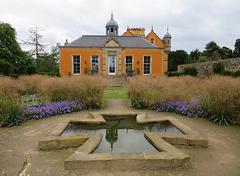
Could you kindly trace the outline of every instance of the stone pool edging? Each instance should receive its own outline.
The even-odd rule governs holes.
[[[77,136],[71,136],[65,137],[57,136],[59,137],[51,136],[50,136],[46,138],[43,140],[39,141],[38,146],[39,150],[51,150],[62,149],[72,147],[76,147],[80,146],[86,142],[90,137],[90,136],[83,135],[79,135]]]
[[[151,143],[158,148],[159,152],[153,152],[131,153],[92,153],[96,148],[100,142],[102,136],[95,136],[92,138],[88,139],[88,141],[78,148],[76,152],[64,161],[64,167],[66,170],[85,169],[90,169],[93,167],[99,169],[111,169],[111,168],[124,170],[135,169],[141,169],[145,168],[152,169],[171,168],[180,167],[187,167],[190,163],[190,157],[162,139],[159,135],[149,132],[145,132],[144,134],[149,141]]]
[[[69,120],[61,122],[49,135],[48,137],[40,141],[39,142],[39,150],[48,150],[65,148],[70,147],[78,147],[78,149],[68,158],[64,161],[64,167],[66,170],[77,169],[91,169],[92,167],[100,169],[111,169],[111,168],[123,170],[134,169],[145,169],[143,168],[152,169],[166,168],[183,167],[190,165],[190,157],[170,144],[185,145],[207,147],[208,145],[208,140],[203,137],[189,127],[174,118],[167,116],[163,118],[156,118],[148,117],[146,113],[136,113],[132,112],[128,113],[109,113],[91,112],[86,116],[80,119],[81,118],[74,117]],[[117,115],[126,116],[136,116],[136,122],[142,123],[168,121],[181,131],[183,135],[161,133],[157,132],[144,132],[144,135],[147,140],[159,150],[159,152],[126,153],[93,153],[100,143],[102,138],[102,134],[92,135],[60,136],[70,122],[83,123],[91,123],[96,124],[105,123],[105,120],[103,116],[108,116],[113,116]]]
[[[181,131],[184,135],[173,134],[159,133],[159,134],[163,139],[172,144],[179,145],[197,146],[204,147],[208,147],[208,140],[203,136],[198,133],[189,127],[182,123],[178,120],[169,116],[159,119],[157,118],[147,118],[147,116],[143,117],[144,116],[140,116],[140,118],[137,118],[137,122],[140,123],[159,122],[164,121],[168,121]]]
[[[38,149],[41,150],[50,150],[61,149],[65,148],[76,147],[80,146],[86,142],[86,140],[92,137],[91,135],[78,135],[73,137],[71,136],[61,136],[62,133],[68,125],[69,123],[74,122],[84,122],[97,124],[101,123],[105,123],[105,119],[103,117],[103,119],[96,116],[91,113],[90,113],[85,117],[80,119],[78,118],[72,118],[69,120],[67,120],[63,121],[56,126],[48,135],[48,136],[40,140],[38,144]]]

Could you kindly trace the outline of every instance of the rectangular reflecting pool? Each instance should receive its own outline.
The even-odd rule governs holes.
[[[117,153],[134,153],[149,152],[158,151],[155,147],[148,142],[144,136],[144,132],[162,132],[178,134],[184,134],[168,121],[147,123],[143,124],[136,123],[136,116],[104,116],[106,123],[104,124],[95,124],[79,123],[73,122],[69,123],[61,135],[64,136],[69,136],[82,134],[89,133],[87,134],[102,133],[103,137],[101,142],[95,151],[95,153],[106,153],[110,152]]]

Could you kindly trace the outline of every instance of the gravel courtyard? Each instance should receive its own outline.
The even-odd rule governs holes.
[[[104,170],[100,171],[93,168],[87,171],[85,170],[65,171],[63,167],[63,161],[75,151],[75,148],[52,151],[38,151],[37,145],[40,139],[46,137],[49,132],[61,121],[76,116],[80,118],[85,115],[86,115],[87,111],[52,117],[42,120],[28,121],[20,126],[9,128],[0,128],[0,174],[7,172],[9,176],[17,174],[21,168],[23,163],[27,156],[30,156],[32,167],[30,171],[30,175],[35,176],[54,176],[97,175],[139,175],[186,176],[204,176],[208,175],[221,176],[240,176],[240,127],[233,126],[229,127],[216,125],[206,120],[198,119],[193,119],[174,114],[153,112],[155,111],[143,110],[152,116],[161,117],[170,115],[208,138],[209,142],[209,148],[175,146],[187,154],[191,156],[191,166],[188,168],[184,168],[161,170],[114,171],[114,167],[112,170]],[[137,111],[130,108],[127,100],[107,100],[106,103],[107,104],[106,108],[100,111],[116,111],[120,112],[133,111]]]

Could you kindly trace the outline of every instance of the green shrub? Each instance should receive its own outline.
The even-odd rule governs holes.
[[[197,76],[198,72],[196,68],[194,67],[185,67],[183,73],[184,75]]]
[[[209,61],[209,58],[206,56],[203,55],[199,57],[199,62],[204,62]]]
[[[3,60],[0,60],[0,74],[2,74],[8,76],[12,74],[13,74],[14,69],[13,65]]]
[[[33,65],[31,65],[27,67],[26,70],[27,75],[30,75],[38,73],[37,72],[37,70],[35,66]]]
[[[224,64],[221,62],[217,62],[219,63],[214,63],[212,67],[214,75],[215,74],[222,74],[224,72],[225,68]]]
[[[58,71],[55,72],[55,71],[51,72],[38,72],[39,75],[50,76],[55,77],[59,77],[60,75]]]
[[[131,93],[129,89],[129,97],[131,101],[131,106],[134,108],[139,109],[143,109],[148,107],[147,104],[144,99],[144,90],[143,92],[140,88],[139,90],[135,89],[136,90],[132,90]]]
[[[240,70],[234,71],[227,70],[223,70],[220,74],[225,76],[238,77],[240,76]]]
[[[240,70],[237,70],[236,72],[235,70],[234,77],[240,77]]]
[[[223,70],[220,74],[226,76],[230,76],[234,77],[235,72],[227,70]]]
[[[2,94],[1,92],[0,97],[0,127],[11,126],[19,124],[21,121],[20,115],[22,110],[19,96],[14,95]]]
[[[184,74],[181,72],[167,72],[167,76],[169,77],[182,76]]]
[[[145,101],[137,98],[136,99],[132,99],[131,104],[133,108],[139,109],[143,109],[147,107],[146,103],[144,102]]]

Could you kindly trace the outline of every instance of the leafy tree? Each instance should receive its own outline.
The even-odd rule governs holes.
[[[198,61],[201,55],[201,51],[200,53],[199,49],[195,49],[197,50],[194,50],[190,52],[188,62],[191,63]]]
[[[182,50],[178,50],[170,52],[168,58],[169,56],[168,61],[168,70],[171,71],[177,71],[177,69],[178,65],[185,64],[187,61],[188,57],[188,53],[186,51]]]
[[[204,62],[209,60],[210,59],[206,56],[202,54],[199,58],[199,62]]]
[[[32,63],[31,57],[27,56],[29,55],[23,51],[22,50],[16,40],[16,33],[14,28],[12,28],[10,24],[6,23],[0,22],[0,60],[2,60],[6,62],[11,64],[13,67],[13,73],[16,74],[24,74],[26,71],[26,67],[33,64]]]
[[[236,40],[234,48],[233,56],[236,57],[240,57],[240,38]]]
[[[33,65],[29,65],[26,70],[26,74],[30,75],[38,73],[37,72],[36,67]]]
[[[219,51],[214,51],[212,55],[210,56],[210,60],[213,60],[211,61],[216,60],[222,59],[222,57]]]
[[[223,48],[219,49],[219,54],[221,55],[222,59],[232,58],[233,54],[232,50],[230,48],[226,47],[221,47]]]
[[[0,60],[0,74],[8,76],[12,74],[13,74],[13,65],[3,60]]]
[[[212,41],[210,42],[206,45],[204,53],[207,57],[211,57],[214,53],[215,52],[217,51],[218,52],[220,48],[217,44],[216,42]]]
[[[52,47],[51,51],[50,53],[46,53],[41,56],[40,56],[38,60],[36,60],[36,64],[37,70],[38,72],[43,74],[58,75],[59,71],[59,44],[55,45],[57,46]]]

